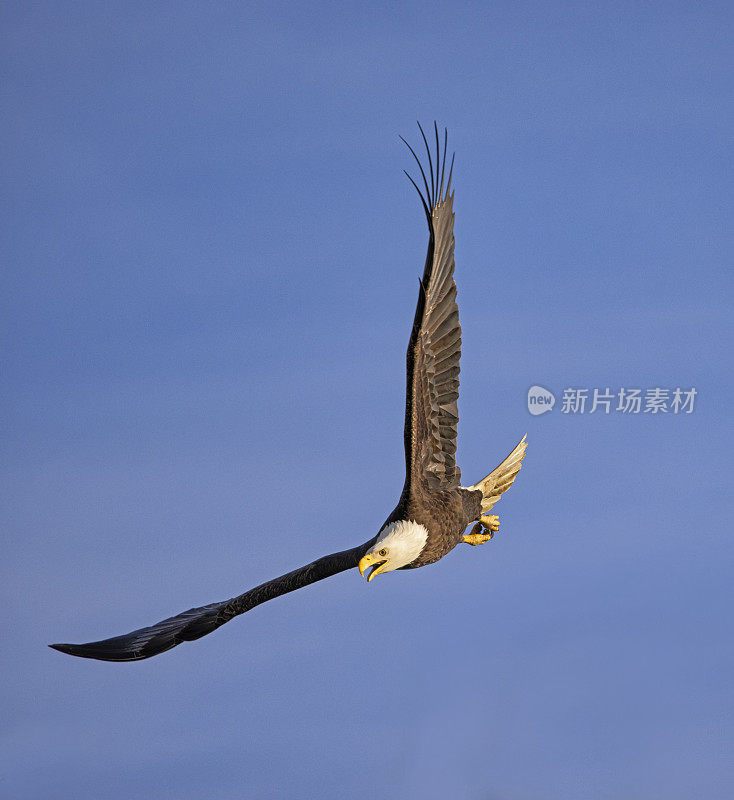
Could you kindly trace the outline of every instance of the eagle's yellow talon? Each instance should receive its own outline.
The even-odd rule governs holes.
[[[479,545],[485,543],[493,537],[493,533],[487,534],[467,534],[462,537],[464,542],[473,546]]]
[[[498,531],[500,526],[500,521],[498,515],[492,515],[486,514],[481,516],[480,521],[481,525],[486,529],[492,531]]]
[[[488,532],[481,522],[478,522],[472,529],[472,533],[463,535],[463,541],[468,544],[475,546],[485,543],[493,538],[494,533],[490,529]]]

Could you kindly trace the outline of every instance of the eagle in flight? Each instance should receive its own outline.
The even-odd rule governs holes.
[[[488,513],[513,482],[521,467],[526,448],[525,436],[495,470],[472,486],[462,487],[456,458],[461,337],[454,274],[453,156],[446,176],[447,131],[441,144],[435,122],[435,161],[423,129],[419,127],[427,155],[428,175],[412,147],[404,140],[420,169],[423,189],[405,172],[421,198],[429,230],[428,248],[407,355],[407,386],[404,434],[406,475],[400,500],[375,537],[351,549],[322,557],[307,565],[258,586],[234,598],[189,610],[128,634],[86,644],[51,644],[52,648],[71,655],[109,661],[133,661],[149,658],[185,642],[201,638],[235,617],[267,601],[354,567],[370,582],[376,575],[395,570],[421,567],[440,560],[462,542],[474,546],[487,542],[499,528],[498,517]],[[464,532],[474,522],[470,534]]]

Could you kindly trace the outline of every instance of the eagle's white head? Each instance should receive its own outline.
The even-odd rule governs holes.
[[[428,531],[424,526],[412,521],[400,520],[386,525],[380,532],[375,543],[368,551],[359,563],[359,570],[362,576],[367,568],[371,568],[367,576],[368,582],[372,580],[377,574],[398,569],[414,561],[421,553],[428,539]]]

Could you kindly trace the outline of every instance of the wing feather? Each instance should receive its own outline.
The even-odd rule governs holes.
[[[445,131],[443,155],[440,146],[437,127],[434,123],[436,146],[436,170],[422,127],[421,132],[426,148],[430,186],[424,169],[414,151],[410,148],[419,165],[426,189],[425,197],[418,189],[426,214],[429,230],[429,246],[407,356],[407,386],[405,427],[406,479],[404,494],[409,494],[419,487],[432,491],[457,487],[460,483],[460,471],[455,458],[457,433],[461,338],[454,271],[453,194],[451,190],[453,158],[444,190],[444,184],[447,136]]]
[[[232,599],[189,610],[148,627],[142,628],[124,635],[85,644],[51,644],[52,648],[64,653],[80,657],[117,662],[143,660],[170,649],[185,641],[193,641],[210,633],[233,618],[267,601],[356,566],[361,558],[372,544],[372,540],[361,546],[323,557],[309,564],[254,588]]]

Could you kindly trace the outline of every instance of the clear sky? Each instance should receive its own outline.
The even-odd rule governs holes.
[[[732,797],[732,446],[732,7],[725,3],[31,3],[5,2],[2,11],[2,292],[2,699],[0,703],[0,794],[17,799],[454,798],[470,800],[715,800]],[[382,576],[368,585],[353,571],[263,606],[206,637],[147,662],[120,665],[69,658],[46,648],[47,642],[92,640],[129,631],[196,605],[223,599],[326,553],[372,537],[397,500],[403,479],[404,358],[426,246],[425,222],[413,189],[400,171],[412,161],[397,135],[417,141],[416,119],[446,125],[455,151],[456,269],[464,341],[459,457],[467,483],[484,476],[527,431],[531,446],[519,479],[497,507],[504,532],[482,548],[461,547],[432,567]],[[562,414],[564,388],[697,388],[694,413]],[[535,383],[557,395],[553,412],[531,417],[525,395]]]

